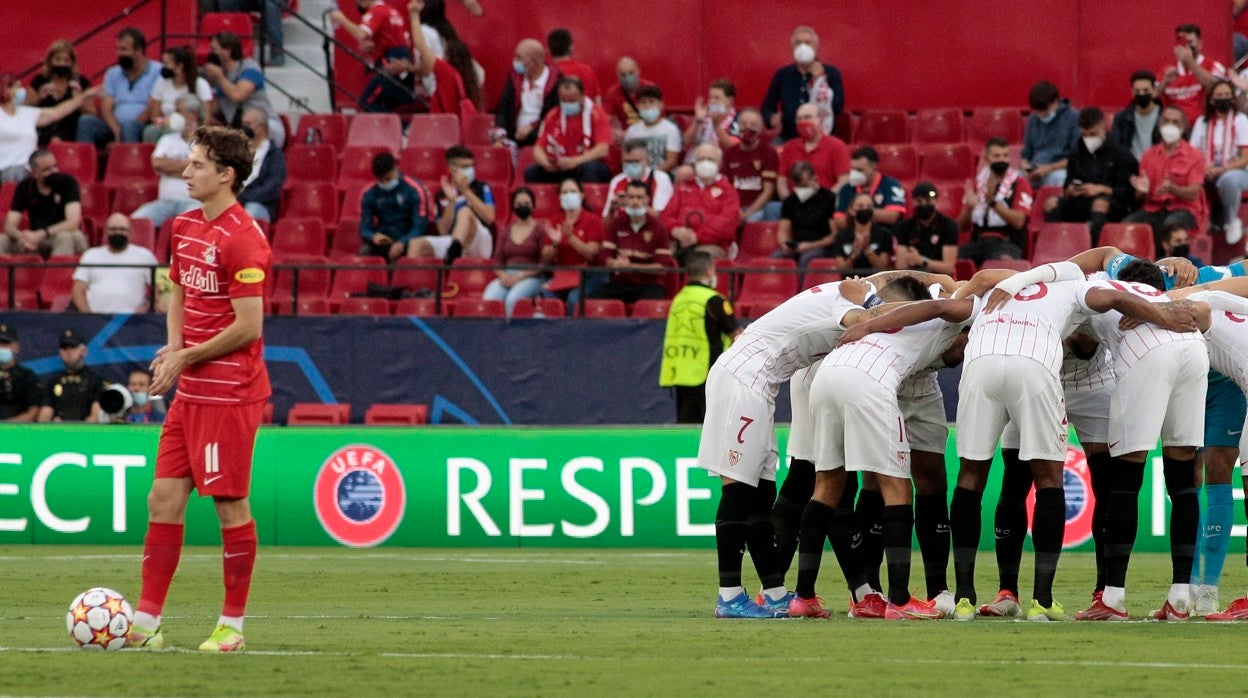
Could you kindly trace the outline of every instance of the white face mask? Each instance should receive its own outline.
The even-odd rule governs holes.
[[[186,122],[185,118],[182,114],[175,111],[168,116],[167,125],[171,132],[181,134],[186,126]]]
[[[1085,146],[1090,153],[1095,153],[1103,144],[1105,139],[1100,136],[1092,136],[1090,137],[1083,137],[1082,139]]]
[[[719,174],[719,166],[715,161],[703,159],[696,162],[694,167],[697,177],[703,180],[712,180]]]
[[[795,61],[800,64],[808,64],[814,61],[816,54],[814,47],[811,45],[803,42],[796,45],[793,50],[793,56]]]
[[[848,183],[856,187],[861,186],[866,183],[867,179],[866,175],[861,170],[851,169],[848,175]]]
[[[793,190],[799,201],[804,202],[811,198],[816,191],[816,187],[795,187]]]
[[[1167,144],[1173,144],[1180,140],[1182,134],[1182,130],[1179,126],[1172,124],[1163,124],[1159,129],[1160,135],[1163,141]]]
[[[560,195],[560,202],[562,210],[567,211],[573,211],[582,208],[583,196],[578,192],[565,192]]]

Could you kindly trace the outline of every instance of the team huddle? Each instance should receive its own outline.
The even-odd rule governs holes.
[[[1096,574],[1091,607],[1072,615],[1076,620],[1126,620],[1126,578],[1138,527],[1138,505],[1148,452],[1161,440],[1165,488],[1171,503],[1169,534],[1172,563],[1171,589],[1150,617],[1157,620],[1248,620],[1248,597],[1220,609],[1217,590],[1233,517],[1230,477],[1241,447],[1248,382],[1248,278],[1242,265],[1194,268],[1185,258],[1147,262],[1106,246],[1027,271],[983,270],[966,282],[919,272],[890,272],[817,286],[800,293],[750,325],[712,367],[706,382],[707,409],[697,461],[724,483],[715,523],[719,573],[718,618],[830,617],[815,591],[826,540],[830,543],[851,595],[848,617],[904,620],[1015,615],[1038,621],[1064,620],[1069,616],[1052,594],[1066,526],[1063,472],[1071,426],[1086,454],[1091,477]],[[979,605],[975,583],[983,491],[998,446],[1005,468],[994,520],[999,587],[996,598]],[[956,423],[960,468],[950,499],[944,464],[948,430],[937,370],[962,364]],[[788,380],[793,408],[788,474],[777,491],[778,452],[773,429],[776,395]],[[1019,569],[1028,528],[1027,497],[1035,486],[1031,531],[1035,560],[1031,604],[1019,604]],[[926,578],[926,598],[911,595],[911,536],[917,538]],[[763,589],[752,599],[742,585],[743,550],[748,549]],[[1200,480],[1208,493],[1206,534],[1201,534]],[[785,579],[797,554],[796,584],[791,592]],[[952,549],[954,587],[946,579]]]

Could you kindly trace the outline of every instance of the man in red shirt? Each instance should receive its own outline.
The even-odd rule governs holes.
[[[835,136],[825,135],[820,127],[820,112],[814,104],[805,104],[797,109],[796,124],[799,138],[788,141],[782,148],[779,155],[779,173],[787,173],[794,163],[805,160],[812,164],[819,186],[837,192],[847,181],[850,168],[850,153],[845,143]],[[780,175],[777,182],[778,198],[783,201],[791,192],[791,184],[785,175]]]
[[[556,28],[549,33],[547,39],[547,46],[556,67],[564,76],[574,76],[581,79],[586,97],[601,105],[601,97],[597,78],[592,68],[587,64],[573,59],[572,54],[573,39],[569,31],[564,28]]]
[[[737,193],[741,207],[741,220],[748,222],[771,220],[765,216],[765,206],[774,199],[779,159],[777,153],[772,146],[762,141],[763,120],[759,111],[753,108],[745,108],[739,111],[738,122],[741,131],[739,142],[726,149],[723,154],[723,169]]]
[[[656,269],[663,266],[659,260],[671,260],[671,240],[667,227],[658,219],[649,213],[650,194],[645,183],[639,180],[628,183],[622,209],[617,211],[606,227],[602,248],[605,259],[604,266],[613,270],[610,281],[596,290],[591,297],[618,299],[630,304],[640,299],[663,299],[666,295],[660,274],[626,270],[630,268]]]
[[[718,147],[712,144],[702,144],[693,149],[695,177],[678,185],[672,199],[662,212],[661,219],[678,245],[682,258],[687,252],[698,251],[707,252],[717,259],[728,257],[728,249],[735,241],[737,228],[740,222],[740,202],[736,189],[720,172],[722,157]]]
[[[525,169],[525,181],[531,183],[559,183],[571,177],[582,183],[607,183],[611,178],[610,170],[603,161],[608,155],[611,135],[609,123],[604,111],[587,98],[579,78],[565,75],[558,82],[559,105],[545,116],[533,153],[535,164]]]
[[[1203,55],[1201,51],[1202,45],[1201,28],[1194,24],[1182,24],[1175,29],[1176,44],[1172,49],[1177,62],[1164,67],[1161,72],[1163,76],[1159,88],[1163,95],[1163,105],[1176,106],[1182,110],[1188,123],[1193,123],[1202,114],[1205,91],[1214,79],[1227,79],[1228,74],[1224,65]]]
[[[385,75],[389,61],[412,61],[412,37],[407,19],[394,7],[381,0],[356,0],[362,15],[359,24],[354,23],[339,9],[329,13],[330,20],[340,26],[359,42],[360,49],[369,56],[376,71],[362,93],[360,102],[363,109],[376,112],[390,110],[411,104],[413,100],[411,93],[412,81],[407,75]]]
[[[1205,161],[1201,152],[1182,138],[1187,126],[1183,111],[1177,106],[1168,106],[1161,111],[1158,129],[1163,141],[1145,151],[1139,162],[1139,174],[1130,178],[1141,208],[1125,217],[1123,223],[1143,222],[1151,224],[1154,231],[1161,231],[1171,222],[1186,221],[1188,226],[1202,231],[1208,222],[1204,191]]]
[[[149,522],[142,563],[142,592],[127,645],[159,649],[163,644],[160,619],[167,592],[179,562],[184,535],[185,510],[191,490],[213,498],[222,533],[225,601],[216,629],[199,650],[211,652],[230,652],[244,649],[243,619],[257,547],[256,529],[249,504],[252,453],[261,413],[272,391],[263,358],[262,326],[266,281],[271,273],[271,251],[262,231],[236,198],[253,165],[247,138],[241,131],[220,127],[200,127],[195,133],[185,174],[189,195],[203,206],[174,219],[170,273],[173,289],[167,318],[168,340],[153,362],[152,396],[163,394],[178,383],[178,389],[161,434],[149,504]]]
[[[618,82],[607,89],[603,98],[602,105],[609,118],[613,135],[613,142],[618,143],[623,141],[625,132],[629,126],[640,120],[639,110],[636,102],[638,90],[644,86],[654,86],[655,83],[641,77],[639,66],[633,58],[624,55],[617,63],[616,70]]]

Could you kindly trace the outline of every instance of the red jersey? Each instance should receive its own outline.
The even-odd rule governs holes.
[[[767,143],[761,143],[752,150],[744,150],[739,143],[730,147],[723,152],[723,169],[738,194],[741,207],[746,208],[752,205],[760,194],[765,183],[769,182],[774,185],[777,177],[779,158],[774,148]]]
[[[797,139],[790,140],[783,147],[779,156],[779,176],[787,178],[791,166],[799,161],[806,161],[811,163],[820,187],[832,189],[840,177],[850,170],[850,153],[845,143],[834,136],[824,135],[818,142],[814,150],[807,152],[804,141]]]
[[[395,48],[405,48],[411,54],[412,40],[408,18],[392,6],[383,2],[376,3],[362,16],[360,26],[374,41],[373,59],[379,62],[386,57],[388,51]]]
[[[1203,229],[1205,218],[1203,190],[1193,201],[1185,201],[1168,192],[1160,194],[1157,189],[1168,180],[1175,185],[1184,186],[1203,183],[1205,174],[1205,160],[1200,151],[1185,141],[1180,140],[1174,154],[1168,154],[1164,142],[1147,149],[1140,158],[1139,167],[1140,174],[1148,177],[1151,190],[1144,200],[1142,207],[1144,211],[1155,212],[1161,210],[1186,210],[1191,212]]]
[[[572,117],[564,116],[560,107],[554,108],[544,117],[536,147],[543,148],[551,156],[563,157],[579,155],[599,144],[611,142],[611,132],[609,123],[604,111],[586,100],[582,113]]]
[[[436,59],[432,73],[424,78],[416,78],[415,91],[418,97],[422,97],[428,100],[430,113],[440,113],[459,114],[460,102],[467,97],[460,74],[448,63],[441,59]]]
[[[696,234],[698,245],[717,245],[727,250],[735,241],[737,228],[740,222],[740,201],[736,191],[728,180],[722,175],[718,175],[715,181],[703,187],[697,178],[687,180],[678,186],[672,198],[661,214],[661,220],[669,230],[683,226],[691,228]]]
[[[554,61],[556,68],[566,76],[576,77],[581,80],[585,96],[593,100],[599,96],[599,85],[595,74],[588,64],[568,58],[561,58]]]
[[[625,93],[618,82],[606,90],[603,99],[602,107],[609,117],[617,120],[622,127],[626,128],[640,120],[636,103],[635,93],[632,95]],[[641,78],[637,87],[648,86],[655,86],[654,82]]]
[[[605,232],[603,247],[605,257],[622,256],[637,264],[647,264],[655,262],[661,257],[671,259],[671,238],[667,228],[659,219],[648,215],[639,228],[634,229],[628,215],[620,210],[611,220]],[[661,283],[662,277],[652,273],[630,272],[615,272],[612,276],[613,281],[644,286]]]
[[[593,212],[582,210],[573,226],[573,235],[584,243],[602,243],[604,239],[604,231],[602,219]],[[597,260],[588,260],[573,248],[569,242],[567,235],[562,235],[559,243],[555,246],[556,254],[554,264],[561,266],[576,266],[588,264]],[[565,221],[562,215],[554,219],[550,220],[547,226],[549,230],[562,232],[562,227]],[[553,244],[547,239],[546,244]]]
[[[182,288],[184,299],[183,343],[187,348],[200,345],[218,335],[236,320],[231,299],[265,295],[266,283],[271,277],[271,249],[261,229],[237,202],[212,221],[205,221],[201,208],[176,217],[173,227],[170,280]],[[178,385],[177,398],[188,402],[217,405],[245,404],[267,399],[272,393],[263,357],[263,340],[256,340],[227,354],[185,367]]]
[[[1171,67],[1176,67],[1178,75],[1164,88],[1163,99],[1164,106],[1176,106],[1186,114],[1188,124],[1193,124],[1202,115],[1204,106],[1204,87],[1193,73],[1189,71],[1179,62],[1175,66],[1165,65],[1157,75],[1162,75]],[[1197,59],[1197,63],[1215,77],[1225,79],[1229,77],[1226,68],[1218,62],[1201,55]]]

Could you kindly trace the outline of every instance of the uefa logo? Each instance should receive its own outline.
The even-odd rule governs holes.
[[[382,543],[392,535],[403,518],[406,496],[402,477],[393,461],[386,453],[372,446],[356,444],[343,447],[329,456],[318,471],[313,488],[314,509],[324,530],[340,544],[355,547],[370,547]]]

